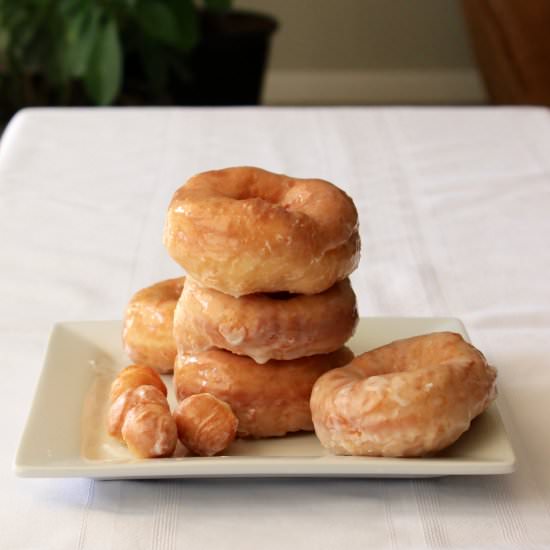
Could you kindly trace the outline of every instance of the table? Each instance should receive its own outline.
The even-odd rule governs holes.
[[[0,474],[0,547],[8,549],[70,549],[291,548],[550,548],[550,193],[550,122],[547,110],[532,108],[390,108],[256,108],[216,109],[147,109],[50,109],[21,111],[9,125],[0,143],[0,333],[2,356]],[[518,471],[507,476],[402,480],[220,480],[91,482],[85,479],[27,480],[15,478],[10,468],[34,392],[51,325],[58,320],[117,319],[134,290],[180,272],[161,246],[162,220],[172,192],[189,176],[201,170],[248,163],[297,176],[317,176],[333,181],[353,196],[360,213],[364,257],[352,278],[362,315],[452,315],[463,319],[473,340],[499,369],[500,408],[518,457]]]

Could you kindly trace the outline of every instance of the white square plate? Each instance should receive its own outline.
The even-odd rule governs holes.
[[[121,345],[121,323],[117,321],[58,323],[52,331],[44,366],[14,465],[16,474],[23,477],[83,477],[103,479],[179,477],[287,476],[320,477],[420,477],[449,475],[500,474],[512,472],[515,464],[514,454],[495,403],[473,422],[470,430],[448,449],[434,457],[400,459],[332,456],[323,449],[314,434],[302,433],[286,437],[251,441],[238,439],[228,450],[227,455],[208,458],[178,456],[173,458],[143,460],[132,458],[126,449],[106,435],[104,425],[109,387],[119,370],[129,364]],[[459,320],[451,318],[363,318],[349,346],[358,354],[396,339],[435,331],[448,330],[467,336],[464,326]]]

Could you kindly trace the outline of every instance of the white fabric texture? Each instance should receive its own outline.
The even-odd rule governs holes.
[[[247,549],[490,548],[550,548],[550,120],[546,109],[271,108],[197,109],[24,110],[9,125],[0,143],[0,347],[2,354],[0,473],[0,547],[8,549]],[[33,396],[51,325],[58,321],[120,318],[127,300],[136,289],[181,272],[161,246],[163,218],[172,193],[189,176],[202,170],[241,164],[254,165],[300,177],[320,177],[335,182],[352,196],[360,212],[363,253],[359,269],[352,277],[361,315],[456,316],[464,321],[473,341],[499,369],[500,409],[519,460],[514,475],[408,480],[267,480],[263,479],[91,482],[85,479],[23,480],[13,476],[11,465]]]

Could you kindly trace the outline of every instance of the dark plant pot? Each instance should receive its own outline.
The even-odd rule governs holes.
[[[252,12],[233,10],[224,14],[215,14],[208,12],[201,12],[201,40],[191,56],[190,65],[193,80],[191,98],[191,102],[197,105],[257,105],[260,101],[264,74],[268,57],[271,36],[278,26],[276,21],[272,17]]]

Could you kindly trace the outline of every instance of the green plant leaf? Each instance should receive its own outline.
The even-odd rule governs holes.
[[[188,52],[195,46],[199,38],[199,23],[196,8],[192,0],[166,0],[172,11],[175,15],[179,31],[179,49],[183,52]]]
[[[207,10],[217,12],[222,12],[227,11],[231,8],[232,4],[232,0],[204,0],[204,5]]]
[[[89,63],[92,51],[98,35],[101,12],[97,9],[92,9],[85,13],[81,13],[69,22],[69,29],[67,41],[67,46],[64,52],[66,58],[65,62],[67,66],[69,74],[73,77],[80,78],[85,74]]]
[[[166,5],[159,1],[154,2],[147,1],[138,3],[136,15],[141,28],[146,34],[160,42],[178,48],[182,48],[182,33],[176,17],[173,11]]]
[[[96,104],[105,105],[112,103],[120,91],[122,80],[122,54],[118,31],[115,21],[111,18],[98,31],[84,78],[85,89],[90,97]]]

